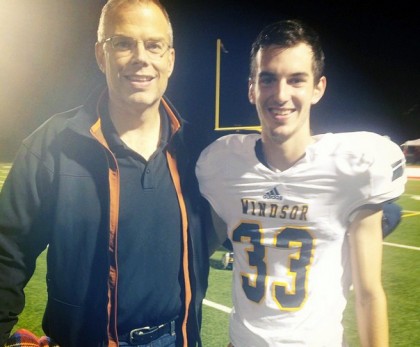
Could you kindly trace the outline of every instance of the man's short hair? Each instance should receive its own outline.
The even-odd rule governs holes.
[[[283,20],[271,24],[265,27],[259,34],[252,45],[250,56],[250,78],[252,81],[255,77],[255,70],[256,56],[258,51],[272,45],[275,45],[285,49],[293,47],[301,43],[307,44],[311,49],[313,53],[313,64],[314,82],[317,83],[323,74],[325,62],[324,63],[325,57],[320,42],[318,34],[310,27],[298,20]]]
[[[171,22],[168,14],[164,6],[160,2],[159,0],[108,0],[102,9],[98,27],[97,36],[97,41],[102,42],[106,39],[105,35],[105,31],[107,20],[112,13],[117,9],[122,6],[132,5],[139,4],[149,4],[151,3],[156,5],[162,12],[167,20],[169,27],[169,33],[168,31],[169,39],[169,45],[173,47],[173,31]]]

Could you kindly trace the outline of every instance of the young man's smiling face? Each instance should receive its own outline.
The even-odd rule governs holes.
[[[304,141],[310,134],[310,107],[320,100],[325,90],[326,82],[325,77],[321,77],[318,83],[314,82],[313,63],[313,53],[307,44],[302,43],[289,48],[281,48],[275,44],[259,50],[255,58],[254,67],[254,75],[249,85],[249,98],[251,103],[255,104],[261,124],[263,137],[277,143],[282,143],[292,137],[301,137]]]

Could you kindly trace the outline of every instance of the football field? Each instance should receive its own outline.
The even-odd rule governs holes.
[[[404,209],[402,221],[395,231],[384,240],[383,280],[388,299],[391,347],[405,347],[420,346],[420,218],[420,180],[409,180],[404,195],[397,201]],[[203,323],[202,334],[205,347],[225,347],[229,341],[228,334],[228,322],[229,312],[232,305],[230,294],[231,284],[231,271],[222,269],[221,260],[225,250],[221,249],[211,257],[211,266],[208,290],[203,311]],[[43,308],[45,304],[46,295],[45,274],[46,269],[45,252],[38,259],[36,271],[26,289],[27,300],[25,309],[21,316],[18,324],[15,328],[21,327],[31,330],[38,335],[42,335],[41,324]],[[353,306],[353,298],[351,294],[344,321],[347,338],[351,347],[358,347],[357,336]],[[0,190],[10,166],[6,163],[0,163]]]

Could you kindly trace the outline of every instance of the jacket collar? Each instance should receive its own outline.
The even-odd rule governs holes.
[[[106,102],[107,95],[108,91],[107,88],[102,86],[102,87],[96,89],[92,92],[83,106],[79,107],[75,116],[68,120],[68,124],[69,128],[83,136],[92,137],[91,130],[97,128],[92,131],[96,131],[100,128],[99,109],[98,105],[102,102]],[[165,110],[170,121],[171,135],[171,143],[175,135],[180,135],[182,131],[183,125],[185,122],[180,116],[175,108],[166,96],[162,96],[161,103]]]

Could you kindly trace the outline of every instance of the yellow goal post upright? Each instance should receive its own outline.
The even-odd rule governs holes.
[[[249,126],[239,126],[221,127],[220,124],[220,84],[221,62],[221,52],[228,53],[228,52],[224,47],[221,39],[217,39],[216,44],[216,69],[215,92],[215,120],[214,131],[238,131],[242,130],[255,131],[261,131],[261,125]]]

